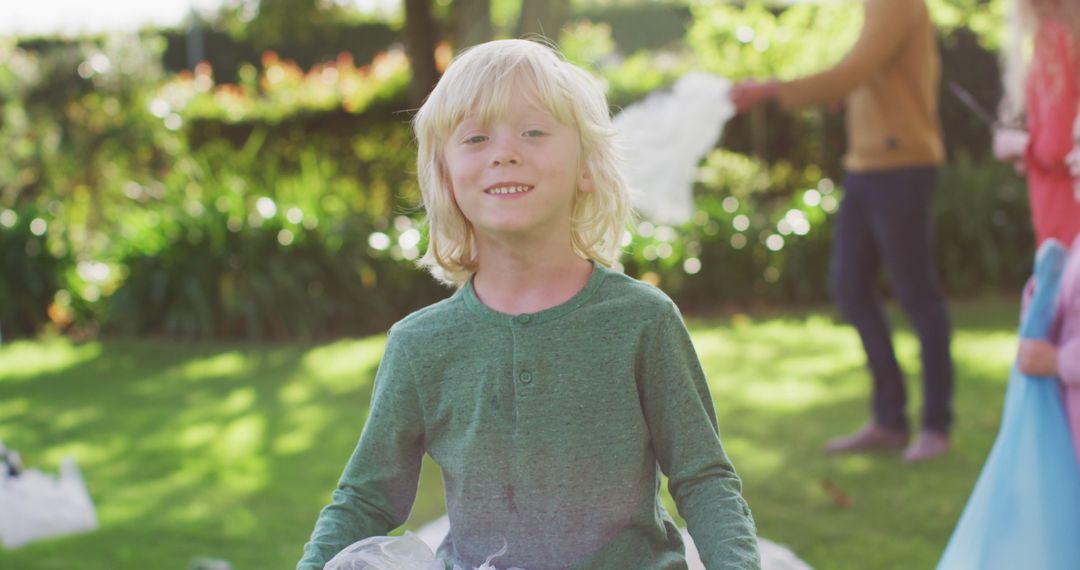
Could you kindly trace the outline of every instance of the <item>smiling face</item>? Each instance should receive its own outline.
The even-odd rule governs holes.
[[[444,283],[461,287],[479,267],[479,248],[492,237],[513,245],[561,245],[569,232],[569,245],[575,254],[610,266],[620,255],[620,242],[631,215],[628,189],[620,171],[609,108],[601,86],[588,72],[564,60],[553,48],[529,40],[497,40],[468,48],[453,61],[412,120],[417,142],[417,176],[429,226],[428,248],[419,263]],[[521,242],[521,236],[543,241]]]
[[[569,239],[573,206],[577,192],[592,189],[581,163],[581,146],[576,129],[563,123],[527,96],[527,90],[515,86],[502,112],[485,120],[478,115],[467,115],[446,140],[444,152],[446,174],[455,202],[480,238],[507,239]]]

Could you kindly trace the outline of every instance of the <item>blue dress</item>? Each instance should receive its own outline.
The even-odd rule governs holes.
[[[973,491],[938,565],[938,570],[985,570],[1030,568],[1044,570],[1074,570],[1080,567],[1080,472],[1075,455],[1058,384],[1053,377],[1029,377],[1013,366],[1009,380],[1000,430]],[[1056,240],[1048,239],[1038,251],[1035,267],[1036,292],[1019,330],[1022,338],[1047,339],[1056,313],[1062,269],[1067,252]]]

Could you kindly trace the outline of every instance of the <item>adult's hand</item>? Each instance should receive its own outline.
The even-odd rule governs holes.
[[[993,133],[993,151],[996,158],[1002,161],[1016,161],[1023,158],[1029,142],[1029,135],[1025,130],[1006,128],[996,128]]]
[[[779,82],[772,79],[764,81],[751,80],[739,83],[732,87],[730,94],[731,100],[735,107],[737,112],[742,113],[763,102],[776,97],[779,90]]]

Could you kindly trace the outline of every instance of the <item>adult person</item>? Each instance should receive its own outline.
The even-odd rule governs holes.
[[[935,34],[924,0],[865,0],[865,21],[855,45],[840,62],[821,72],[786,82],[775,79],[743,82],[732,88],[732,99],[740,113],[771,99],[787,109],[845,101],[848,146],[845,156],[844,197],[835,224],[830,281],[835,303],[860,334],[873,380],[872,419],[854,434],[830,440],[825,449],[834,453],[903,449],[906,462],[918,462],[942,455],[950,449],[949,431],[952,423],[953,367],[950,351],[950,324],[932,253],[932,198],[944,152],[938,109],[940,66]],[[880,266],[886,269],[892,289],[920,339],[923,380],[922,434],[910,446],[904,380],[894,352],[890,330],[877,289]]]

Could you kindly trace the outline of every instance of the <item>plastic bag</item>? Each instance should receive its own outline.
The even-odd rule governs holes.
[[[422,538],[411,532],[406,532],[404,536],[399,537],[383,536],[372,537],[358,541],[342,550],[324,566],[324,570],[445,570],[444,564],[436,558],[432,551]],[[474,570],[499,570],[491,562],[505,553],[507,549],[505,544],[502,549],[488,557],[484,564]],[[455,565],[454,570],[466,570]],[[520,568],[509,568],[505,570],[524,570]]]
[[[68,457],[61,462],[59,478],[44,474],[34,468],[19,472],[13,469],[0,469],[0,544],[7,548],[16,548],[37,539],[92,530],[98,527],[95,509],[88,493],[80,471],[73,458]]]
[[[629,106],[613,118],[613,123],[618,132],[618,144],[623,156],[626,180],[630,187],[635,208],[650,220],[660,223],[682,224],[690,220],[693,213],[693,186],[698,177],[698,164],[716,145],[726,122],[736,113],[728,95],[731,84],[724,77],[694,71],[680,78],[671,90],[654,92],[644,100]]]
[[[398,537],[382,536],[370,537],[354,543],[341,551],[324,566],[324,570],[445,570],[444,564],[438,560],[428,546],[413,533],[407,531],[404,536]]]

